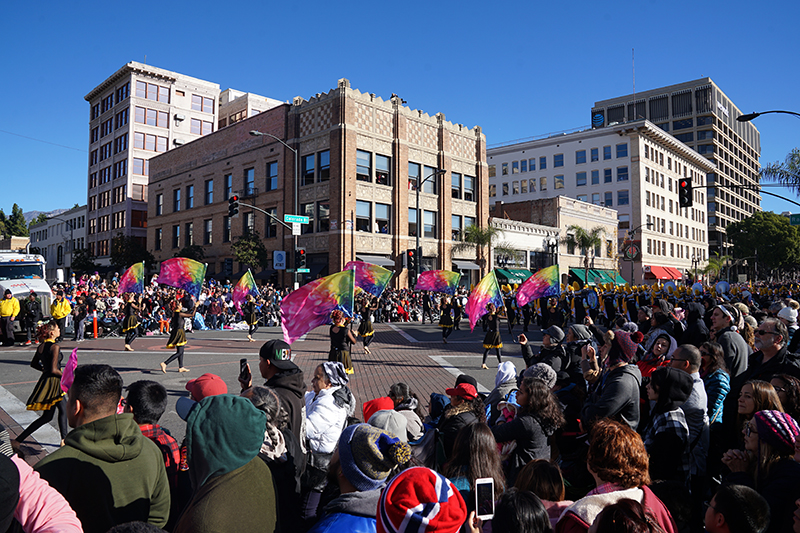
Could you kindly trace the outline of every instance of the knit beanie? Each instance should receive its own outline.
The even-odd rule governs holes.
[[[565,337],[563,330],[559,327],[554,325],[547,328],[541,332],[550,336],[555,343],[559,343],[563,341]]]
[[[368,424],[374,427],[385,431],[392,436],[396,437],[403,442],[408,442],[407,427],[408,421],[406,417],[392,408],[375,412],[368,420]]]
[[[800,433],[800,428],[797,423],[789,414],[774,410],[764,410],[755,413],[754,417],[756,424],[759,438],[773,447],[776,451],[782,455],[793,455],[796,442]]]
[[[404,471],[394,478],[383,491],[379,503],[377,517],[377,533],[423,533],[430,532],[457,533],[467,518],[467,508],[462,496],[450,480],[430,469],[423,467],[414,467]]]
[[[537,363],[527,368],[523,374],[523,378],[531,377],[531,378],[539,380],[546,384],[548,388],[552,389],[555,385],[557,380],[557,374],[551,366],[545,363]]]
[[[381,410],[394,409],[394,403],[390,397],[381,397],[365,402],[362,406],[363,420],[368,422],[375,413]]]
[[[0,531],[7,531],[14,518],[14,513],[20,498],[20,479],[19,470],[12,460],[4,455],[0,454]]]
[[[628,363],[635,358],[637,351],[637,345],[643,341],[643,335],[639,332],[630,333],[622,331],[615,331],[611,349],[608,356],[607,366],[612,366],[622,362]]]
[[[588,327],[582,324],[575,324],[569,328],[577,340],[588,340],[592,338],[592,334]]]
[[[410,446],[382,430],[367,424],[359,424],[346,427],[340,437],[338,446],[341,468],[346,479],[359,491],[368,491],[376,489],[382,486],[388,476],[395,467],[409,461],[411,455]]]

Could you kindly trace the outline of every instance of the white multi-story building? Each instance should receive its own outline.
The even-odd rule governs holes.
[[[71,273],[72,253],[85,247],[86,231],[86,205],[71,209],[56,216],[51,216],[44,222],[30,226],[30,250],[34,253],[39,253],[46,259],[46,277],[49,282],[60,279],[57,271],[61,270],[66,280]]]
[[[619,212],[618,246],[627,260],[629,252],[634,256],[633,265],[626,261],[621,271],[629,281],[664,279],[679,279],[692,270],[693,260],[702,262],[708,259],[708,248],[705,189],[693,190],[693,206],[686,208],[678,208],[678,180],[689,179],[697,188],[706,184],[706,174],[715,170],[713,163],[647,120],[643,120],[599,129],[591,129],[491,147],[486,151],[489,167],[489,202],[521,202],[527,200],[564,196],[615,209]]]

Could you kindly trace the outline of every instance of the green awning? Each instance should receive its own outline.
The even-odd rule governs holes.
[[[594,275],[595,283],[610,284],[616,284],[615,276],[610,275],[610,271],[603,269],[590,269],[590,281]]]
[[[531,271],[526,269],[500,269],[498,268],[494,270],[499,284],[503,285],[506,284],[510,285],[517,284],[521,284],[531,276],[534,274]]]
[[[599,284],[610,284],[624,285],[626,282],[616,271],[604,269],[589,269],[588,283],[586,277],[586,269],[578,268],[570,268],[569,272],[571,277],[575,278],[582,284],[592,286]]]

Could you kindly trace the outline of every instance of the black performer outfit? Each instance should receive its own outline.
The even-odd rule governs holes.
[[[530,303],[529,303],[522,307],[523,323],[523,332],[528,332],[530,323],[532,319],[533,311]]]
[[[369,305],[364,303],[361,308],[361,322],[357,331],[358,335],[362,337],[365,350],[369,354],[369,350],[368,348],[374,338],[374,331],[372,321],[372,312],[377,311],[378,307]]]
[[[126,333],[125,341],[125,345],[129,346],[137,336],[139,323],[137,314],[140,308],[131,302],[127,302],[124,308],[123,332]]]
[[[25,429],[16,439],[19,443],[23,441],[38,429],[51,421],[54,415],[54,410],[58,410],[58,423],[62,441],[69,431],[64,399],[65,395],[61,388],[61,377],[52,372],[55,357],[57,357],[56,368],[61,369],[62,353],[53,340],[48,340],[39,346],[30,364],[32,368],[40,370],[42,374],[36,384],[27,402],[27,410],[44,411],[42,415]]]
[[[505,305],[507,317],[507,321],[508,331],[511,335],[513,340],[513,328],[517,321],[517,312],[514,306],[514,298],[507,298],[505,301]]]
[[[426,315],[432,324],[433,322],[431,310],[432,302],[430,295],[428,293],[424,293],[422,299],[422,305],[423,309],[422,320],[422,324],[426,323],[425,322]]]
[[[174,310],[171,320],[171,333],[167,343],[166,347],[171,348],[176,348],[176,353],[169,357],[162,365],[162,370],[173,361],[176,359],[178,360],[179,368],[184,368],[184,346],[188,343],[184,328],[184,318],[191,316],[190,314],[180,312],[179,310]]]
[[[243,312],[245,320],[249,327],[248,332],[248,336],[252,336],[258,328],[258,319],[256,311],[256,303],[253,301],[247,301],[243,306]]]
[[[453,319],[454,330],[460,330],[460,322],[463,317],[463,311],[464,311],[460,296],[454,296],[453,301],[454,318]]]
[[[330,336],[331,344],[328,360],[334,362],[341,362],[344,366],[347,373],[352,374],[354,371],[350,354],[350,345],[347,333],[348,329],[344,326],[338,326],[332,325],[329,332]],[[339,331],[334,331],[337,327]]]
[[[501,357],[501,350],[503,346],[502,340],[499,331],[499,326],[500,318],[496,311],[493,313],[488,313],[485,315],[488,331],[483,342],[484,351],[483,355],[482,366],[485,366],[488,353],[492,349],[496,349],[498,364],[502,362]]]
[[[440,308],[440,312],[439,327],[442,328],[442,339],[444,343],[447,343],[446,339],[452,332],[455,325],[451,316],[451,312],[454,308],[453,303],[448,304],[442,304]]]

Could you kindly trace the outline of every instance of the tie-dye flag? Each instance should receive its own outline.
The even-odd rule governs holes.
[[[486,307],[490,302],[494,304],[497,309],[502,308],[504,304],[497,279],[493,270],[487,274],[473,290],[468,299],[465,310],[469,317],[470,329],[474,330],[475,325],[482,316],[487,313]]]
[[[559,268],[557,264],[540,270],[526,280],[518,289],[516,299],[517,305],[521,307],[541,297],[560,296],[559,273]]]
[[[461,274],[456,272],[444,270],[431,270],[421,272],[416,282],[415,290],[425,290],[454,295],[460,280]]]
[[[249,268],[246,273],[242,276],[235,286],[233,291],[232,300],[237,310],[242,314],[241,307],[246,300],[248,295],[252,294],[256,299],[260,294],[253,276]]]
[[[120,279],[118,291],[119,294],[129,293],[142,294],[144,291],[144,262],[133,264],[129,269],[127,269]]]
[[[77,366],[77,353],[78,349],[77,347],[73,349],[63,370],[60,383],[61,388],[63,392],[67,393],[74,380],[74,372]]]
[[[204,279],[207,265],[188,258],[177,257],[162,262],[158,278],[158,283],[181,289],[199,299],[200,293]]]
[[[355,270],[355,287],[364,291],[379,299],[394,273],[380,266],[365,262],[359,261],[350,261],[345,266],[345,270]]]
[[[329,323],[331,313],[338,308],[346,315],[352,317],[353,312],[355,285],[355,270],[347,270],[317,280],[300,287],[281,301],[282,327],[285,342],[291,344],[305,334],[319,326]]]

